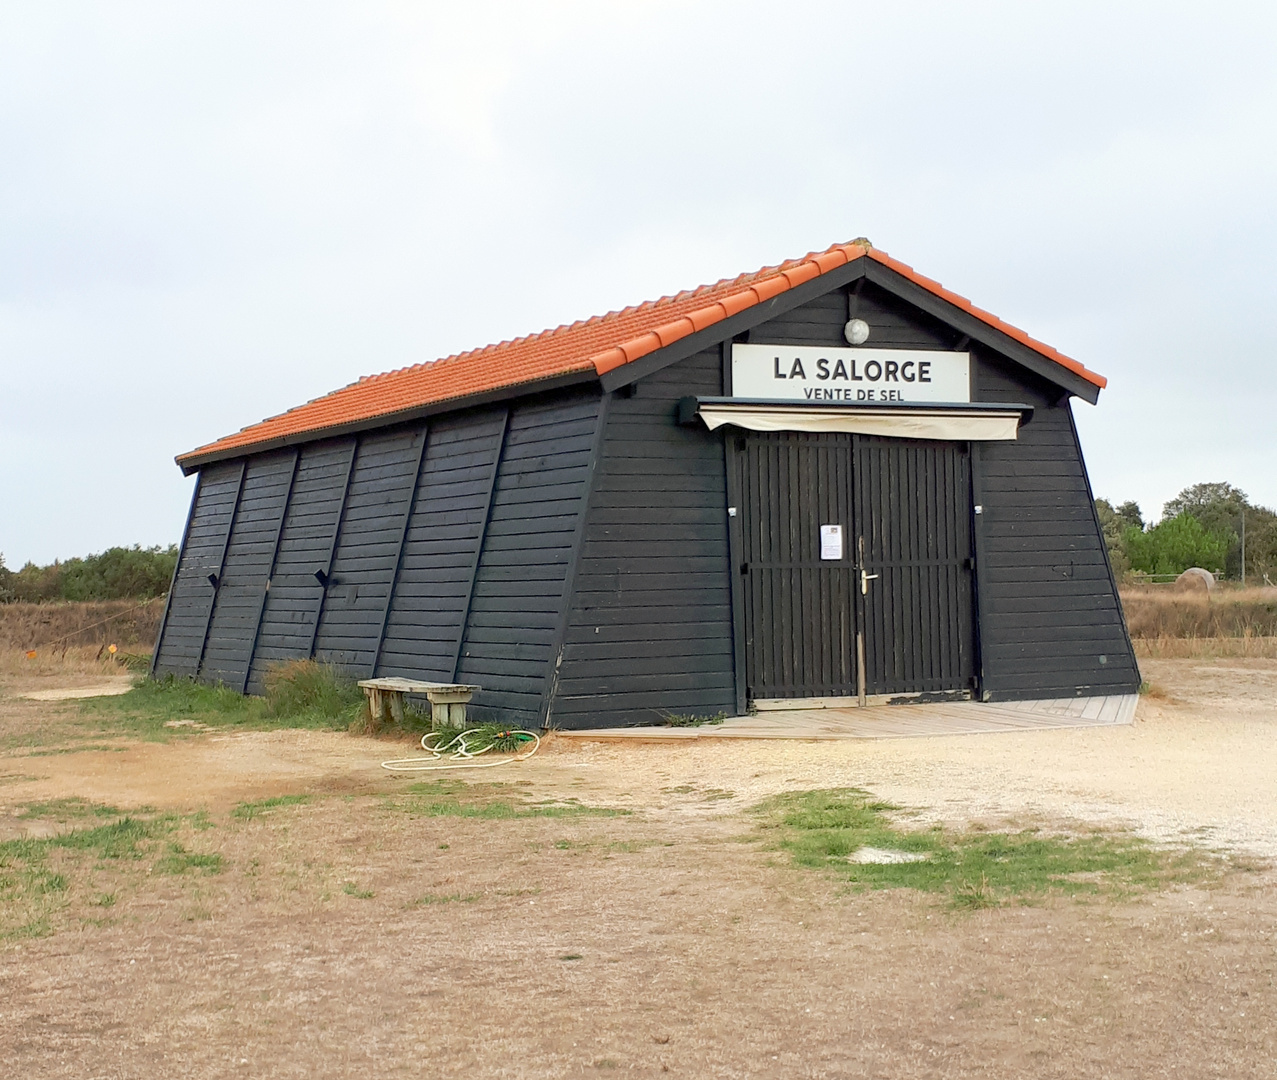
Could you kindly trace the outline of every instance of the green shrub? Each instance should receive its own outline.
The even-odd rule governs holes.
[[[1151,574],[1178,574],[1193,566],[1214,570],[1223,569],[1233,537],[1210,532],[1193,516],[1185,512],[1161,522],[1144,532],[1131,526],[1124,535],[1125,547],[1132,569]]]
[[[0,555],[0,602],[103,601],[126,599],[144,600],[164,595],[168,590],[178,558],[178,548],[174,545],[143,548],[135,544],[132,548],[114,547],[95,555],[39,566],[29,562],[17,571],[6,569]]]

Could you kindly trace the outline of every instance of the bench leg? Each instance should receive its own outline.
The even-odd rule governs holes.
[[[438,730],[452,726],[450,723],[449,706],[445,703],[439,703],[431,701],[431,721],[433,730]]]
[[[454,690],[441,693],[427,693],[431,706],[432,727],[436,730],[443,727],[464,728],[467,723],[466,701],[455,700],[459,695]]]
[[[393,719],[398,723],[402,723],[404,718],[405,696],[402,692],[395,692],[393,691],[388,694],[390,712]]]

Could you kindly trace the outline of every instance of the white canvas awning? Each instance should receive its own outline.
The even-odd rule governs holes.
[[[727,424],[755,431],[790,431],[851,433],[902,438],[954,441],[1008,441],[1017,439],[1019,426],[1031,416],[1031,407],[1018,405],[967,405],[917,406],[886,404],[802,404],[741,399],[699,398],[681,407],[680,418],[687,422],[697,415],[711,431]]]

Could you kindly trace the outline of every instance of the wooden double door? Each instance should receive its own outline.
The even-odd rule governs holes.
[[[746,433],[728,437],[738,505],[737,545],[743,596],[747,695],[752,699],[825,698],[966,693],[972,689],[975,664],[970,459],[968,444],[839,434]]]

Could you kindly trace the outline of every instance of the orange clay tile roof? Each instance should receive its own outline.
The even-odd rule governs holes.
[[[526,386],[532,391],[538,382],[582,372],[600,376],[854,260],[869,257],[1102,389],[1107,379],[982,309],[877,249],[860,242],[838,245],[785,263],[536,334],[361,379],[352,384],[178,457],[178,464],[188,465],[267,443],[276,444],[383,417],[391,423],[397,414],[503,389]]]

